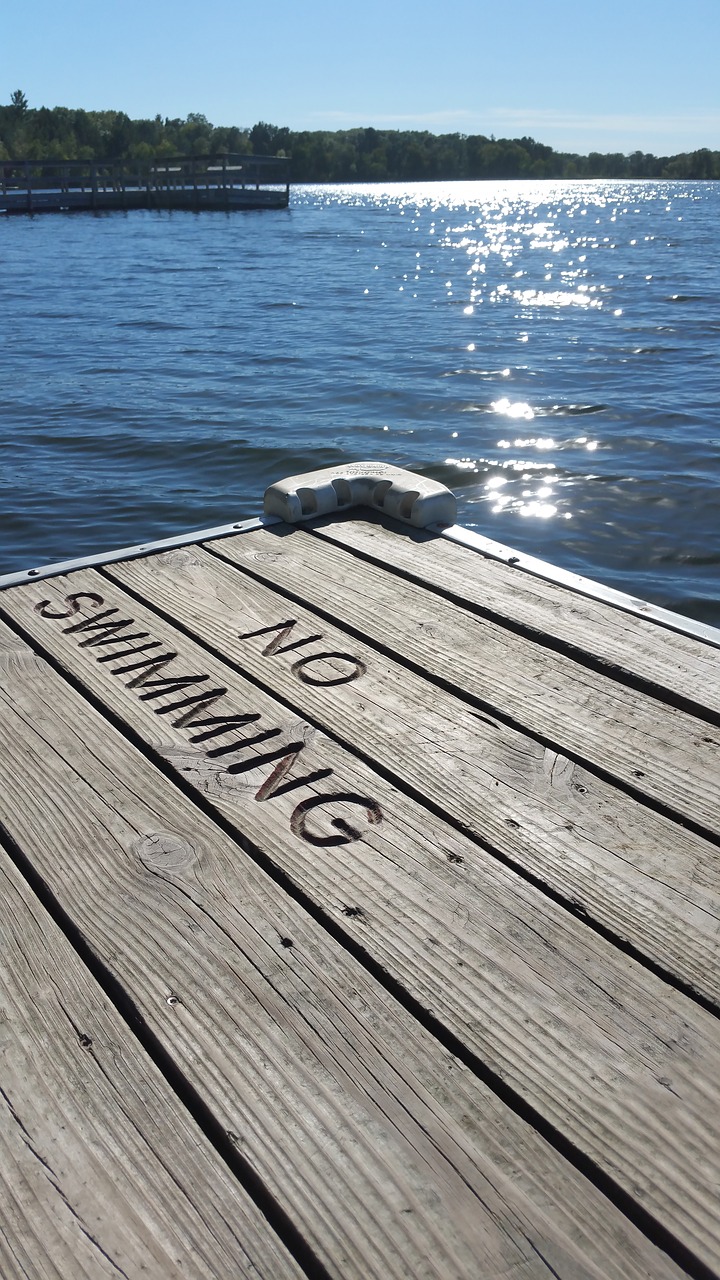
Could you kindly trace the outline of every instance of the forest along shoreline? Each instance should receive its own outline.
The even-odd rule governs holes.
[[[0,106],[0,163],[3,182],[10,180],[4,166],[23,161],[149,162],[167,156],[197,156],[224,152],[290,159],[293,182],[331,182],[609,178],[720,179],[720,152],[704,148],[671,156],[657,156],[637,150],[631,154],[591,152],[587,155],[560,152],[526,135],[517,139],[497,138],[492,135],[389,130],[361,127],[338,131],[298,131],[260,121],[250,128],[213,125],[202,113],[189,113],[184,119],[164,117],[132,120],[122,110],[88,111],[64,107],[32,108],[22,90],[15,90],[9,104]]]

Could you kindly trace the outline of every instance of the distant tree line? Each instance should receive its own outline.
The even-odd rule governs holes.
[[[124,112],[75,110],[63,107],[31,109],[23,92],[18,89],[7,106],[0,106],[0,161],[110,160],[144,162],[170,155],[195,155],[222,152],[289,157],[292,177],[295,182],[344,182],[535,178],[663,178],[720,179],[720,152],[703,148],[690,153],[658,157],[644,152],[579,155],[559,152],[528,137],[509,139],[455,133],[438,135],[425,131],[401,131],[361,128],[339,131],[296,131],[262,122],[248,128],[214,126],[200,113],[191,113],[184,119],[162,118],[131,120]]]

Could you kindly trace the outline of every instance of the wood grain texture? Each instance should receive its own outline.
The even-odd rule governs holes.
[[[413,789],[490,846],[694,990],[720,1005],[720,849],[652,810],[517,731],[479,715],[452,694],[432,687],[413,673],[196,547],[112,567],[111,575],[169,613],[297,712]],[[125,596],[108,595],[120,618],[135,618],[129,633],[139,630],[164,641],[160,652],[182,649],[186,669],[207,672],[211,686],[232,688],[235,707],[245,706],[253,693],[205,655]],[[5,599],[14,616],[78,674],[85,672],[90,652],[99,666],[123,667],[107,661],[113,651],[122,652],[121,640],[83,649],[27,606],[30,598],[9,594]],[[304,674],[330,678],[354,671],[349,660],[318,660],[313,654],[346,652],[365,669],[361,678],[329,686],[309,683]],[[59,578],[37,592],[61,611],[69,583]],[[77,587],[108,594],[101,576],[73,575]],[[191,734],[169,731],[162,749],[168,755]],[[283,620],[295,622],[288,635],[266,628]],[[158,717],[146,716],[145,733],[157,734]],[[271,719],[278,711],[267,705],[263,714]],[[306,655],[313,667],[295,665]],[[259,559],[261,573],[269,562]]]
[[[200,743],[172,746],[167,759],[235,826],[239,838],[254,842],[323,913],[529,1105],[710,1266],[720,1265],[720,1234],[716,1188],[720,1173],[720,1023],[594,934],[534,889],[314,730],[276,707],[274,714],[287,743],[299,735],[308,743],[301,772],[310,771],[301,789],[278,788],[269,798],[261,796],[265,784],[228,771],[227,756],[203,757]],[[330,845],[332,827],[316,816],[309,845],[291,820],[299,797],[322,795],[327,778],[317,781],[315,767],[332,760],[332,788],[347,796],[371,797],[383,821],[362,826],[356,839]],[[250,883],[257,874],[244,865],[238,882],[238,849],[230,857],[216,831],[212,856],[220,862],[213,883],[221,888],[204,913],[245,950]],[[152,711],[138,689],[130,690],[85,648],[84,678],[97,697],[156,745],[166,740],[168,716]],[[25,759],[30,755],[29,735],[50,724],[53,699],[59,697],[59,678],[46,675],[10,683]],[[83,741],[53,725],[51,761],[44,759],[44,777],[61,756],[85,777],[91,750],[96,773],[104,751],[102,729],[87,712],[83,717]],[[143,782],[134,784],[153,813],[154,830],[176,832],[190,822],[183,797],[173,804],[132,756]],[[301,927],[281,919],[266,939],[274,952],[273,985],[276,990],[290,963],[307,962],[306,946],[281,947]],[[222,988],[222,970],[207,970],[208,958],[202,950],[182,978],[191,988],[190,1009]],[[198,874],[204,891],[213,862],[199,835],[191,836],[193,902]],[[127,814],[127,800],[105,775],[93,788]],[[242,708],[270,715],[267,696],[249,686]],[[171,916],[176,953],[184,941],[183,916],[173,895]],[[360,824],[352,805],[338,802],[335,810],[345,832]],[[336,984],[339,961],[332,949],[315,971]],[[119,743],[112,738],[113,774],[131,767]],[[297,1089],[289,1065],[278,1089],[283,1101]],[[136,912],[152,904],[149,888],[133,891]],[[6,820],[21,823],[26,806],[17,795]],[[265,891],[268,911],[288,913],[293,909]],[[16,838],[41,856],[26,822]],[[321,1038],[326,1046],[333,1044],[335,1016],[331,1015]],[[67,646],[67,662],[79,635],[59,632]],[[173,851],[184,888],[190,874]],[[242,919],[228,910],[241,894]],[[72,575],[78,591],[87,587],[88,578]],[[313,948],[328,947],[319,931]],[[189,829],[204,830],[202,814]],[[257,972],[266,972],[267,961],[255,961]],[[237,738],[234,750],[248,751]],[[62,786],[53,786],[55,805]]]
[[[671,1276],[675,1270],[577,1175],[540,1151],[541,1180],[532,1199],[522,1183],[538,1184],[538,1170],[525,1161],[538,1141],[529,1134],[520,1177],[512,1178],[486,1154],[494,1145],[493,1123],[507,1134],[505,1161],[511,1169],[523,1149],[522,1127],[508,1111],[503,1125],[485,1119],[477,1088],[456,1062],[413,1023],[320,928],[253,865],[240,849],[39,659],[2,629],[4,673],[0,725],[0,820],[135,1004],[147,1024],[178,1063],[333,1276],[474,1277],[484,1275],[600,1280],[607,1275]],[[425,1076],[453,1102],[449,1111],[426,1089]]]
[[[692,716],[627,687],[564,656],[474,614],[299,528],[275,527],[216,541],[213,548],[225,559],[254,567],[259,556],[268,580],[285,587],[307,605],[324,610],[363,637],[386,648],[392,657],[415,664],[461,695],[477,699],[489,712],[512,719],[517,725],[544,739],[553,749],[578,757],[682,816],[720,836],[720,808],[717,797],[720,732]]]
[[[704,707],[720,715],[720,651],[715,647],[523,571],[471,549],[421,530],[384,524],[381,517],[362,519],[326,519],[312,526],[318,536],[369,557],[382,566],[390,564],[417,581],[482,609],[502,623],[504,619],[536,633],[539,640],[549,637],[610,668],[694,703],[701,715]]]
[[[222,1276],[301,1280],[303,1274],[154,1066],[0,846],[0,1273],[5,1280],[74,1280],[110,1277],[216,1278]]]

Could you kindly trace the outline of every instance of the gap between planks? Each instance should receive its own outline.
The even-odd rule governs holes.
[[[271,854],[276,863],[408,990],[523,1099],[631,1195],[641,1194],[646,1209],[671,1226],[688,1247],[714,1256],[707,1189],[695,1170],[709,1161],[706,1101],[693,1094],[715,1088],[718,1024],[617,953],[537,893],[392,790],[355,760],[337,760],[336,781],[350,795],[368,795],[373,787],[384,816],[381,826],[371,825],[354,846],[352,867],[336,861],[326,865],[301,842],[291,836],[295,789],[280,788],[267,806],[253,801],[255,786],[188,744],[163,749],[173,767],[188,772],[216,806]],[[169,722],[121,682],[72,636],[58,630],[64,662],[77,664],[84,682],[155,747],[167,739]],[[653,1172],[675,1124],[683,1130],[683,1159],[671,1161],[659,1185]],[[155,633],[187,652],[189,643],[175,631],[170,641],[155,619]],[[245,689],[245,705],[263,705],[258,689]],[[459,874],[457,866],[479,860],[478,875]],[[63,612],[56,602],[42,607],[49,616]],[[89,580],[79,573],[72,582],[82,590]],[[283,727],[290,734],[302,727],[292,720]],[[329,744],[310,731],[322,752]],[[224,669],[239,692],[240,679]],[[448,852],[457,852],[457,862],[447,863]],[[542,1008],[546,1026],[535,1021]],[[282,720],[282,707],[269,711]]]
[[[220,831],[27,647],[0,628],[4,651],[0,818],[61,906],[75,920],[94,952],[124,988],[153,1032],[205,1096],[216,1114],[335,1276],[472,1277],[517,1269],[530,1278],[678,1277],[676,1269],[585,1181],[435,1043]]]
[[[295,1280],[305,1276],[175,1096],[0,845],[0,936],[2,940],[2,976],[0,1129],[0,1272],[6,1280],[48,1275],[74,1280],[147,1274],[214,1280],[219,1276]]]
[[[720,681],[718,674],[720,655],[716,646],[623,610],[423,530],[416,530],[372,515],[367,520],[326,518],[303,527],[310,533],[434,591],[460,605],[479,612],[502,625],[516,627],[541,645],[560,645],[562,651],[622,679],[639,682],[656,698],[674,698],[692,714],[720,716]]]
[[[125,565],[113,575],[156,608],[162,608],[205,645],[218,650],[261,687],[386,774],[392,781],[441,813],[571,908],[589,918],[653,966],[715,1007],[720,1001],[720,851],[706,840],[652,811],[556,753],[547,751],[523,734],[479,717],[461,701],[439,689],[432,690],[418,677],[324,624],[318,640],[318,618],[295,608],[288,636],[283,634],[286,600],[199,549],[184,550]],[[75,632],[75,642],[55,638],[53,627],[26,606],[13,609],[13,617],[80,675],[86,668],[81,649],[94,653],[101,664],[111,657],[128,628],[103,636],[102,629]],[[163,632],[164,651],[184,646],[191,671],[204,672],[217,687],[228,686],[229,670],[208,664],[207,654],[180,636]],[[93,612],[104,612],[108,603],[145,636],[159,636],[154,615],[140,612],[140,602],[110,594],[103,607],[82,611],[91,628]],[[328,688],[299,677],[310,669],[319,680],[326,662],[328,677],[345,681]],[[73,577],[74,582],[99,594],[109,590],[99,577]],[[67,583],[57,579],[48,608],[61,608]],[[348,650],[350,660],[320,660],[312,655]],[[252,696],[240,686],[240,706]],[[346,679],[348,672],[363,669],[359,679]],[[229,711],[222,699],[213,711]],[[314,667],[296,667],[309,657]],[[153,650],[139,655],[149,661]]]
[[[469,697],[489,713],[543,740],[547,745],[592,767],[720,840],[720,814],[716,786],[720,733],[699,719],[637,691],[447,601],[300,529],[282,525],[212,544],[213,554],[243,567],[331,619],[339,617],[345,629],[381,647],[396,660],[407,663],[465,699]]]

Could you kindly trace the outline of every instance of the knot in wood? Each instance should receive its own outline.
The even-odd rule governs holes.
[[[170,832],[155,832],[144,836],[137,843],[135,847],[136,854],[147,870],[159,875],[182,876],[193,867],[197,859],[197,854],[193,845],[179,834]]]
[[[161,562],[170,566],[180,569],[197,564],[198,560],[197,552],[191,547],[176,547],[161,553],[159,558]]]

